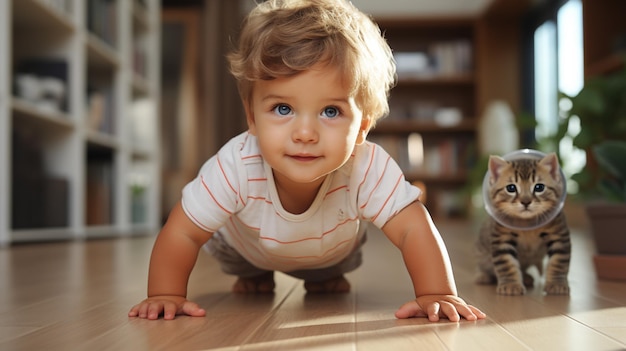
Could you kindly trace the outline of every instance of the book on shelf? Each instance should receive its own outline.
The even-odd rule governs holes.
[[[113,165],[111,161],[105,160],[88,160],[87,165],[86,187],[87,191],[86,196],[86,225],[102,225],[111,224],[113,219],[112,211],[113,197]]]
[[[400,79],[417,78],[434,78],[442,76],[459,75],[465,74],[471,72],[473,63],[472,58],[472,45],[470,41],[465,39],[442,41],[430,44],[425,50],[419,51],[413,51],[397,52],[393,54],[396,61],[398,78]]]
[[[472,47],[470,41],[462,39],[457,40],[434,43],[429,50],[434,62],[435,72],[441,75],[451,75],[469,73],[472,68]]]
[[[133,46],[133,69],[135,73],[142,77],[146,77],[147,73],[147,51],[145,47],[145,43],[141,40],[137,40]]]
[[[87,26],[88,30],[109,45],[116,48],[117,42],[117,29],[118,23],[117,14],[116,1],[112,0],[87,0]]]
[[[394,135],[369,135],[368,140],[381,146],[398,164],[402,170],[406,170],[410,168],[409,162],[408,151],[408,142],[407,138],[403,137],[399,137]]]
[[[408,137],[403,135],[370,135],[368,139],[384,148],[405,172],[415,172],[426,175],[432,176],[455,175],[463,172],[469,161],[466,160],[468,152],[469,140],[462,138],[446,138],[435,140],[424,140],[419,133],[411,133]]]
[[[406,100],[391,100],[389,104],[390,108],[389,116],[385,119],[392,120],[403,120],[437,125],[441,127],[450,127],[459,125],[465,118],[469,118],[461,106],[461,102],[444,102],[432,97],[419,97]]]
[[[446,190],[442,189],[438,189],[437,191],[434,191],[432,197],[434,197],[433,201],[434,205],[433,212],[440,216],[450,218],[455,218],[466,217],[468,212],[467,203],[467,195],[459,191],[450,189]]]
[[[451,139],[446,139],[433,144],[426,146],[424,150],[424,161],[422,169],[421,169],[424,173],[432,175],[450,175],[458,173],[459,169],[458,160],[458,143]]]
[[[88,89],[87,104],[87,125],[90,130],[107,134],[113,134],[115,125],[114,120],[115,114],[114,110],[115,106],[113,92],[109,89]]]

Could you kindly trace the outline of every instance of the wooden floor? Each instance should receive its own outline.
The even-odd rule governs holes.
[[[524,297],[496,296],[494,287],[473,285],[474,265],[471,248],[475,233],[471,224],[458,222],[439,224],[450,251],[461,296],[487,313],[488,319],[476,322],[448,322],[430,323],[423,319],[398,320],[394,318],[394,310],[412,297],[410,284],[399,254],[378,231],[370,231],[363,266],[348,276],[353,286],[352,293],[344,295],[318,296],[306,295],[301,282],[281,274],[277,274],[277,289],[273,296],[239,296],[228,293],[234,278],[222,274],[211,257],[202,254],[190,281],[190,297],[208,310],[205,318],[178,317],[175,321],[150,321],[127,318],[127,310],[144,297],[148,259],[153,237],[143,238],[23,245],[0,250],[0,350],[277,350],[611,350],[626,349],[626,283],[596,280],[592,269],[591,248],[585,231],[573,230],[574,250],[570,277],[572,292],[570,297],[546,297],[537,286]]]

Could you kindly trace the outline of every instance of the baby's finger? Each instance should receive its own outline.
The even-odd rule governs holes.
[[[477,319],[477,317],[473,312],[473,311],[469,306],[464,303],[451,303],[451,310],[452,308],[451,314],[453,312],[458,318],[459,314],[460,316],[459,318],[454,321],[456,321],[460,320],[460,317],[463,317],[468,320],[472,321]]]
[[[395,314],[396,318],[403,319],[420,316],[421,313],[421,315],[425,315],[424,311],[422,310],[415,300],[408,302],[404,304],[397,310]]]
[[[128,315],[130,317],[137,317],[139,313],[138,311],[139,309],[138,305],[135,305],[129,310]]]
[[[427,306],[426,310],[427,310],[428,319],[433,322],[435,322],[439,321],[439,315],[441,307],[441,305],[437,302],[435,302]]]
[[[181,309],[184,314],[191,316],[197,317],[201,317],[205,315],[205,310],[199,307],[199,305],[193,302],[186,301],[183,305]]]
[[[484,312],[477,308],[472,305],[467,305],[467,306],[477,318],[478,319],[482,319],[486,318],[486,314]]]
[[[149,303],[145,302],[138,305],[137,316],[140,318],[147,318],[148,314]]]
[[[457,307],[451,303],[449,302],[443,301],[439,304],[441,305],[441,310],[444,316],[448,318],[450,321],[454,322],[458,322],[460,319],[459,312],[461,311],[457,311]]]
[[[163,310],[164,308],[163,303],[159,302],[153,302],[148,305],[146,314],[146,318],[150,319],[151,320],[157,320],[160,314]]]
[[[176,304],[169,302],[165,302],[163,305],[163,318],[166,320],[173,320],[175,317],[177,313],[177,308]]]

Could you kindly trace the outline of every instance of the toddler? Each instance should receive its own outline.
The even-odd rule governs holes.
[[[396,318],[425,317],[434,322],[443,317],[453,321],[482,319],[485,313],[458,298],[450,263],[444,244],[426,209],[418,200],[421,191],[406,181],[399,167],[381,147],[365,140],[377,120],[388,113],[388,93],[395,81],[395,66],[390,49],[376,25],[346,0],[269,0],[258,5],[244,20],[238,48],[229,55],[230,70],[237,81],[247,120],[248,130],[232,139],[202,166],[197,178],[184,187],[181,201],[174,207],[156,240],[151,257],[148,282],[148,297],[130,310],[129,317],[173,319],[177,315],[204,316],[206,311],[186,299],[188,279],[200,250],[203,246],[217,258],[224,272],[238,276],[232,290],[237,293],[270,293],[274,288],[273,272],[278,271],[302,279],[308,293],[346,293],[351,286],[343,275],[361,265],[361,247],[365,240],[367,222],[379,227],[402,254],[413,284],[416,298],[400,307],[396,313]]]

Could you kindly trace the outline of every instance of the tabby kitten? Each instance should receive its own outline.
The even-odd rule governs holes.
[[[544,290],[547,294],[564,295],[569,294],[568,276],[571,248],[569,230],[562,210],[549,222],[533,229],[518,229],[531,228],[541,223],[554,212],[565,189],[560,172],[557,157],[553,152],[540,159],[520,159],[509,161],[497,156],[489,156],[489,186],[488,191],[496,217],[511,227],[507,227],[489,216],[481,227],[477,246],[479,254],[479,264],[480,274],[476,282],[482,284],[497,284],[496,293],[504,295],[524,295],[527,287],[532,287],[535,279],[526,271],[534,265],[543,275],[544,259],[548,255],[546,269]]]

